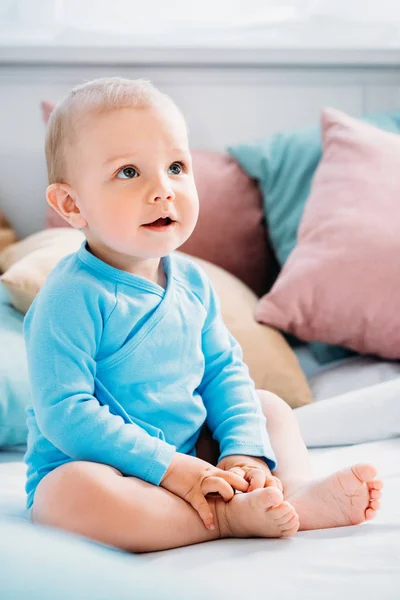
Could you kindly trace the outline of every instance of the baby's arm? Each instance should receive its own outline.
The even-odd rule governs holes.
[[[276,460],[268,437],[265,418],[262,412],[260,402],[246,365],[243,363],[241,348],[225,326],[220,313],[218,299],[210,284],[210,294],[207,309],[208,314],[202,331],[202,347],[205,358],[205,371],[199,390],[207,410],[207,422],[215,438],[220,444],[220,459],[232,455],[245,455],[263,458],[272,471],[276,466]]]
[[[91,287],[87,292],[80,287],[72,290],[61,284],[56,293],[40,293],[26,317],[24,326],[34,411],[40,429],[44,436],[65,454],[75,460],[91,461],[112,465],[124,474],[135,476],[156,485],[160,483],[175,453],[175,447],[149,434],[137,424],[127,422],[123,415],[110,412],[109,406],[100,404],[95,395],[96,356],[103,330],[103,320],[108,316],[100,308],[101,303]]]

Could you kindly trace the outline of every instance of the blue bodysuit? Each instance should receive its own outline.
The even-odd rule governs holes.
[[[33,405],[28,411],[28,446],[25,458],[28,467],[26,488],[28,509],[32,506],[36,487],[41,479],[54,468],[73,460],[93,461],[114,466],[122,473],[159,485],[176,451],[195,456],[195,445],[205,420],[220,446],[220,459],[228,455],[239,454],[263,457],[272,470],[277,464],[266,432],[266,423],[254,385],[243,362],[240,348],[223,323],[216,296],[205,273],[193,262],[183,256],[173,254],[162,258],[167,281],[165,289],[155,283],[111,266],[94,256],[85,241],[77,252],[62,259],[52,272],[26,315],[24,326]]]

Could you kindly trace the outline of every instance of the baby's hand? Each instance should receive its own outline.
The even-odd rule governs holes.
[[[248,485],[244,478],[236,473],[222,470],[196,457],[176,452],[173,459],[160,484],[164,488],[187,501],[198,513],[207,529],[215,529],[213,514],[206,499],[206,495],[212,493],[219,493],[225,501],[229,501],[234,495],[234,488],[243,492],[247,491]]]
[[[246,480],[249,484],[247,491],[247,493],[259,488],[270,487],[276,487],[282,491],[283,491],[283,487],[281,481],[276,477],[272,475],[269,468],[262,458],[242,455],[232,455],[224,457],[218,464],[217,468],[238,474]]]

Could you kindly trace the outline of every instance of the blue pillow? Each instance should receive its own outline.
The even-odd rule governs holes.
[[[0,447],[25,444],[27,436],[27,431],[25,410],[30,401],[30,388],[23,332],[23,315],[18,312],[9,304],[8,295],[0,281]]]
[[[307,199],[309,195],[314,174],[322,155],[322,142],[319,124],[311,127],[276,134],[256,141],[228,147],[228,151],[251,177],[258,180],[263,197],[264,210],[271,243],[279,262],[282,267],[297,243],[297,233]],[[309,344],[318,361],[324,363],[355,353],[347,349],[320,343]],[[361,119],[387,131],[400,134],[400,110],[392,113],[368,116]]]

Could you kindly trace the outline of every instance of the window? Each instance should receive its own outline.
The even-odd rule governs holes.
[[[196,44],[219,43],[281,45],[333,45],[341,43],[347,45],[400,45],[400,0],[272,0],[167,0],[52,0],[0,0],[0,42],[7,43],[41,40],[57,42],[63,44],[120,42],[161,44],[188,42]]]

